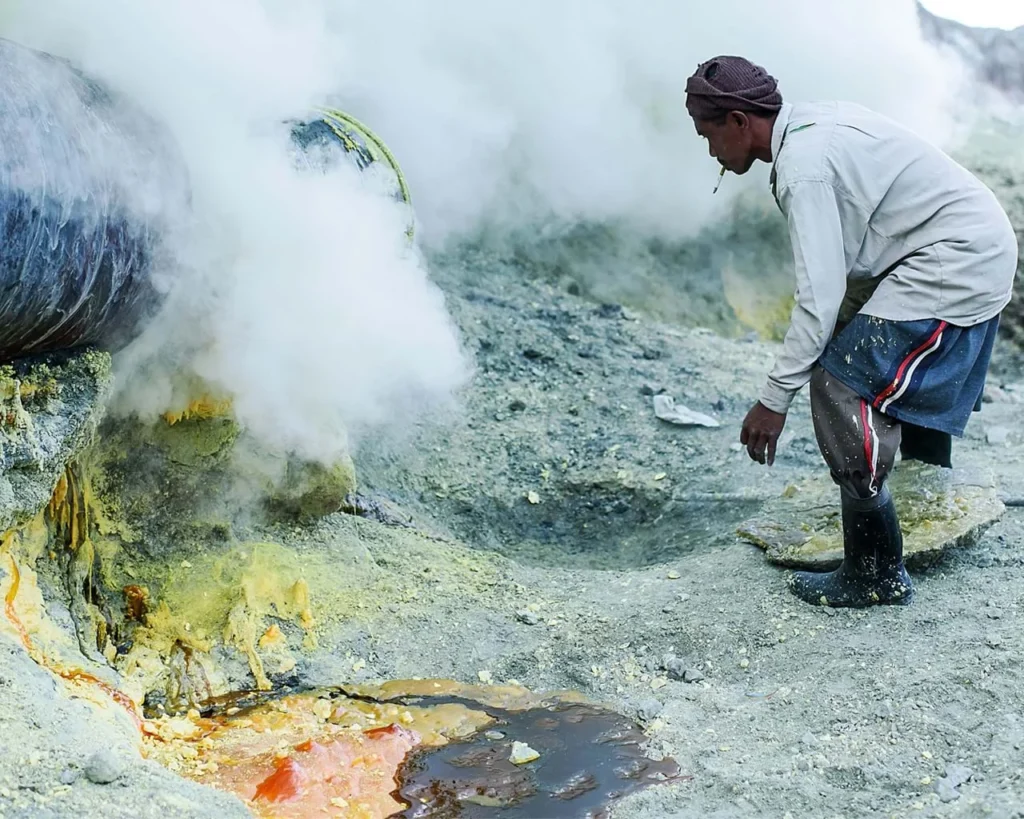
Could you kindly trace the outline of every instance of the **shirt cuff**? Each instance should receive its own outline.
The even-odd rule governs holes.
[[[770,381],[765,384],[759,399],[760,403],[770,410],[780,414],[786,414],[798,390],[787,390]]]

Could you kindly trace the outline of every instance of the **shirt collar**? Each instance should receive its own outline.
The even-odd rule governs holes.
[[[773,127],[771,143],[772,160],[773,166],[777,160],[780,152],[786,131],[792,119],[793,105],[785,102],[780,110]]]
[[[771,173],[769,179],[772,195],[778,203],[777,192],[775,188],[775,183],[778,176],[775,165],[778,161],[778,156],[782,149],[782,142],[785,138],[785,133],[793,119],[793,104],[789,102],[783,102],[771,132]]]

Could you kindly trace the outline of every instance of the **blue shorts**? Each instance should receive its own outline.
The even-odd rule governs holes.
[[[858,394],[876,410],[899,420],[961,437],[973,410],[980,409],[987,372],[998,328],[999,316],[967,328],[939,320],[893,321],[859,313],[828,345],[819,362],[826,371]]]

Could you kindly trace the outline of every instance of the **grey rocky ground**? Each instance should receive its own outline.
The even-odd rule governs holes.
[[[754,466],[734,445],[737,427],[772,356],[771,346],[660,325],[510,276],[479,277],[469,286],[458,270],[442,281],[480,366],[459,420],[414,431],[415,441],[379,441],[357,453],[365,490],[394,504],[432,536],[339,514],[309,529],[277,527],[238,534],[275,540],[328,570],[310,590],[315,601],[346,589],[357,592],[342,617],[324,625],[319,650],[301,659],[298,673],[313,684],[419,675],[476,681],[480,671],[541,689],[573,687],[644,718],[657,751],[674,755],[690,779],[636,796],[616,810],[616,817],[777,816],[1013,816],[1023,803],[1024,684],[1019,664],[1023,635],[1024,521],[1015,509],[977,545],[918,575],[918,600],[911,609],[838,613],[804,607],[787,594],[784,573],[732,536],[733,525],[753,507],[750,501],[708,499],[713,491],[751,498],[777,494],[791,481],[823,471],[813,443],[805,398],[796,404],[775,469]],[[5,816],[243,816],[239,803],[184,782],[128,751],[130,724],[96,716],[88,704],[71,700],[13,644],[4,640],[0,812]],[[1024,440],[1017,421],[1024,390],[1009,374],[994,377],[991,399],[955,451],[959,463],[993,467],[1007,496],[1024,497]],[[655,420],[646,387],[667,389],[690,407],[719,417],[721,429],[679,429]],[[128,773],[101,786],[80,775],[94,752],[110,747],[125,755]],[[941,780],[951,766],[966,766],[972,777],[955,788]]]
[[[626,318],[507,278],[496,297],[509,305],[480,316],[479,297],[455,307],[465,325],[493,340],[473,394],[464,431],[444,437],[422,471],[387,485],[417,485],[421,505],[456,531],[467,533],[466,515],[429,481],[438,474],[466,475],[465,503],[480,511],[471,542],[504,543],[507,554],[538,568],[514,570],[526,597],[545,604],[540,625],[518,624],[508,610],[499,649],[486,639],[467,647],[471,673],[478,665],[535,686],[572,686],[657,715],[656,742],[694,777],[689,783],[638,796],[619,816],[711,816],[1013,815],[1022,803],[1018,656],[1023,522],[1014,510],[974,548],[952,556],[918,577],[919,599],[909,610],[835,613],[806,608],[788,595],[784,572],[767,565],[761,553],[730,536],[742,503],[686,504],[658,520],[669,500],[714,491],[771,495],[800,476],[823,473],[803,399],[792,413],[779,463],[771,471],[751,463],[733,442],[772,351],[757,343],[731,342]],[[1022,494],[1019,384],[995,375],[989,402],[955,450],[958,465],[993,467],[1006,497]],[[693,408],[719,415],[722,429],[676,430],[655,420],[643,384],[664,385]],[[600,529],[599,537],[578,528],[543,546],[537,525],[564,516]],[[936,785],[952,765],[966,765],[974,774],[952,802],[942,802]],[[578,503],[596,484],[576,475],[603,474],[600,527]],[[625,491],[620,475],[649,476],[659,471],[668,473],[652,493]],[[570,408],[592,391],[596,395],[567,436],[562,425]],[[624,532],[646,529],[639,549],[626,546]],[[586,338],[600,353],[596,362],[578,354]],[[693,684],[677,680],[679,668],[705,678]],[[547,362],[523,357],[523,349],[545,350]],[[542,498],[535,507],[525,497],[532,486]],[[581,342],[561,342],[558,330],[579,337]],[[497,495],[502,515],[486,512]],[[546,485],[538,476],[548,463],[552,473]],[[612,571],[580,571],[602,562]],[[618,513],[626,522],[622,532],[611,522]],[[664,351],[660,358],[644,358],[650,348]],[[527,409],[507,409],[518,397]]]

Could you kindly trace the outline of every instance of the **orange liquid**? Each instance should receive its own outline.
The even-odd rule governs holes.
[[[292,800],[299,797],[306,776],[300,764],[294,759],[289,757],[279,761],[274,772],[257,785],[254,799],[261,799],[272,802],[279,802]]]

